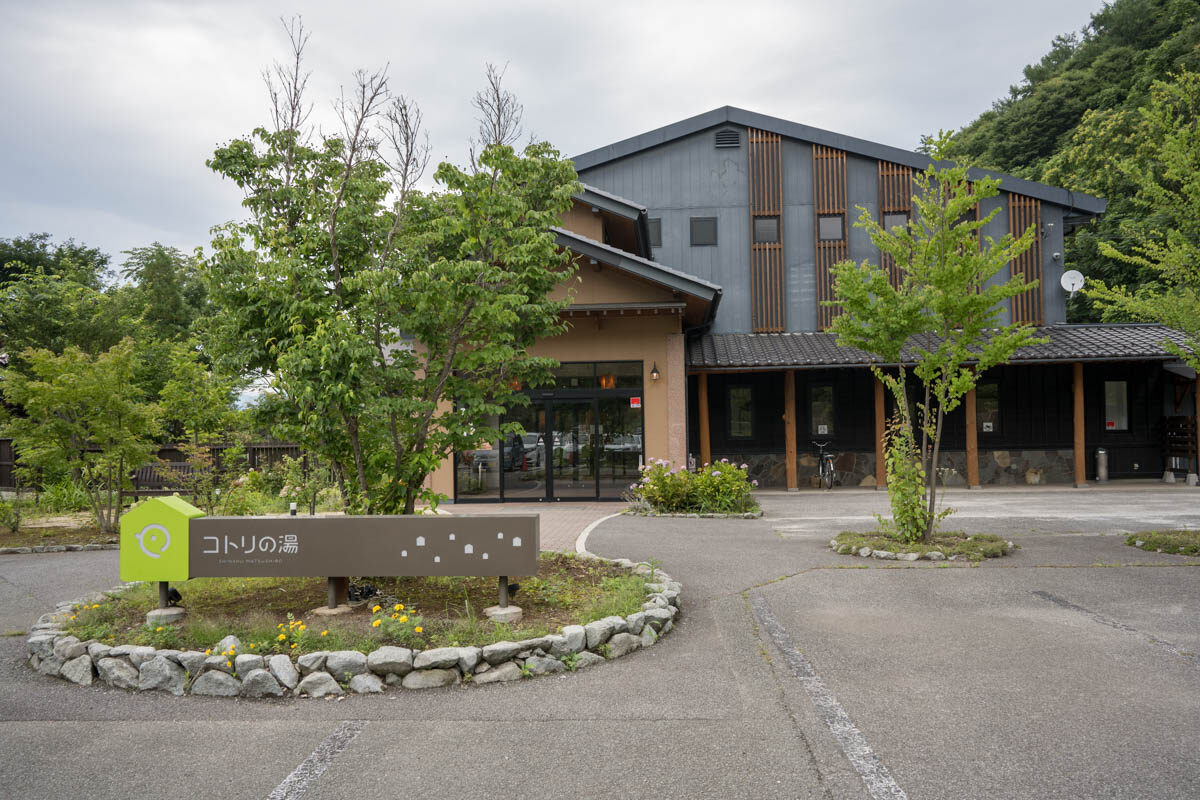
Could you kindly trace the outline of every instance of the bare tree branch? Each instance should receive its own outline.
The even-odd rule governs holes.
[[[394,238],[402,226],[404,213],[410,193],[423,176],[430,160],[431,147],[427,130],[423,130],[423,116],[417,102],[401,94],[393,99],[384,113],[384,123],[381,127],[381,134],[387,145],[388,154],[379,153],[379,157],[392,173],[392,182],[395,195],[393,206],[395,217],[384,246],[384,256],[390,253]]]
[[[302,20],[298,15],[288,20],[280,20],[289,39],[292,51],[292,60],[288,65],[276,60],[271,68],[263,68],[262,75],[272,106],[272,120],[276,134],[285,130],[296,131],[300,140],[306,141],[311,130],[303,130],[312,111],[311,104],[304,106],[303,97],[310,73],[302,71],[303,53],[310,35],[304,28]]]
[[[523,134],[523,107],[514,94],[503,87],[503,79],[508,67],[499,68],[491,63],[486,63],[487,86],[475,94],[471,104],[478,112],[478,139],[472,138],[469,156],[472,169],[479,172],[477,156],[490,145],[513,145]]]

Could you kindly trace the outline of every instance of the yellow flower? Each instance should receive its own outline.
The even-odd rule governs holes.
[[[285,634],[282,633],[277,637],[278,641],[283,641],[287,638]]]
[[[381,606],[377,604],[372,609],[372,613],[376,613],[380,611],[381,610]]]
[[[423,631],[423,627],[419,626],[418,626],[414,628],[414,629],[416,633],[422,633]]]
[[[284,626],[283,622],[277,625],[278,630],[279,629],[282,629]]]
[[[163,626],[160,626],[156,627],[156,632],[160,632],[163,630]]]
[[[207,656],[211,655],[211,648],[205,650],[205,655]]]
[[[299,630],[301,631],[305,631],[307,626],[305,624],[301,624],[300,626],[299,624]]]
[[[400,617],[400,623],[404,623],[408,622],[408,618],[407,615],[403,615],[405,616]]]
[[[294,649],[297,647],[297,643],[293,643],[289,646],[293,649]]]
[[[92,607],[93,609],[97,609],[101,606],[98,604],[93,604]]]
[[[372,622],[372,627],[379,627],[381,623],[381,620],[377,619]]]
[[[253,649],[256,647],[256,643],[252,643],[248,646],[252,649]]]
[[[232,667],[232,662],[227,660],[226,664],[228,668],[229,667]]]
[[[403,605],[398,603],[394,606],[394,611],[399,611],[403,609]]]
[[[325,636],[330,632],[327,630],[323,630],[320,635],[321,636]]]

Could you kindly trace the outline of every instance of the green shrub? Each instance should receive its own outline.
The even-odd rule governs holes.
[[[644,466],[641,480],[630,487],[627,498],[637,507],[661,513],[742,513],[757,508],[751,492],[758,481],[749,481],[746,473],[747,465],[737,466],[723,459],[694,473],[671,465],[668,461],[658,460]]]
[[[82,486],[72,481],[66,480],[47,485],[38,496],[38,507],[43,511],[53,513],[60,513],[92,510],[91,503],[87,490]]]
[[[701,510],[706,513],[741,513],[755,509],[755,504],[752,495],[752,486],[757,484],[748,480],[745,463],[739,467],[724,459],[708,466],[694,474],[693,481],[696,501]]]
[[[221,499],[220,510],[222,514],[232,516],[258,516],[280,511],[279,504],[275,499],[268,495],[253,490],[246,486],[232,487]]]
[[[0,527],[8,529],[12,533],[18,532],[21,520],[21,507],[19,501],[8,501],[0,500]]]

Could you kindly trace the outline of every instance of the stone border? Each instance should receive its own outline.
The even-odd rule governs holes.
[[[933,561],[955,561],[959,558],[958,554],[947,556],[940,551],[932,550],[921,553],[912,552],[900,553],[884,550],[873,550],[868,547],[855,548],[848,544],[839,544],[836,539],[831,539],[829,545],[831,550],[840,555],[850,555],[858,557],[886,560],[914,561],[923,559]],[[1010,555],[1017,546],[1009,539],[1004,555]]]
[[[71,552],[109,550],[119,550],[119,544],[114,544],[94,542],[82,545],[78,544],[33,546],[0,547],[0,555],[61,552]]]
[[[662,512],[643,512],[631,509],[625,509],[621,513],[625,515],[647,517],[685,518],[694,519],[754,519],[761,518],[765,512],[760,507],[756,512],[732,513],[678,513],[672,512],[668,513]]]
[[[387,645],[367,654],[356,651],[323,651],[299,655],[295,660],[285,653],[267,656],[240,652],[241,644],[234,635],[223,638],[210,652],[158,650],[152,647],[125,645],[111,646],[66,635],[59,620],[80,607],[99,603],[136,584],[126,583],[104,593],[96,593],[58,604],[54,612],[40,616],[27,639],[30,665],[40,673],[88,686],[96,682],[127,690],[230,697],[309,696],[380,693],[390,688],[419,689],[465,684],[481,685],[582,669],[654,644],[660,637],[670,632],[680,612],[681,584],[649,564],[622,559],[606,559],[588,554],[584,556],[612,563],[646,578],[646,598],[641,610],[625,617],[611,616],[588,624],[565,626],[559,634],[514,642],[499,642],[481,647],[442,647],[423,651]]]

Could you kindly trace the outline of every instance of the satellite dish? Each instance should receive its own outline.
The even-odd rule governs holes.
[[[1062,276],[1060,280],[1063,289],[1068,292],[1072,296],[1084,286],[1084,276],[1077,270],[1067,270]]]

